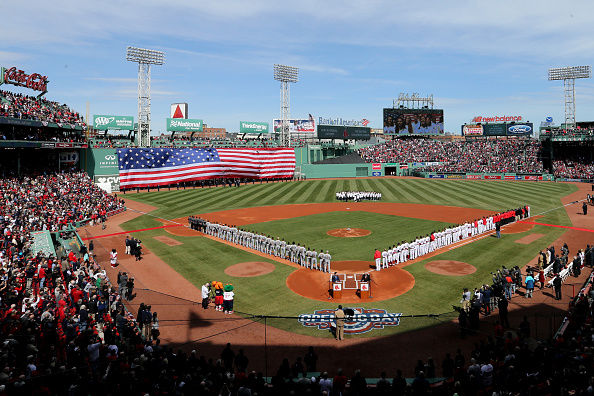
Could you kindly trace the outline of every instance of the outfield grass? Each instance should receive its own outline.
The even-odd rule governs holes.
[[[499,211],[529,203],[535,214],[559,206],[559,198],[577,190],[573,184],[540,182],[490,181],[411,179],[341,179],[337,180],[311,180],[298,182],[253,184],[239,187],[223,187],[164,191],[135,194],[126,197],[158,207],[152,214],[169,218],[175,218],[195,214],[228,209],[270,205],[280,205],[300,203],[335,202],[335,192],[347,190],[362,190],[382,192],[384,202],[414,203],[478,208]]]
[[[560,208],[560,198],[576,190],[574,185],[553,183],[382,179],[365,179],[361,180],[327,180],[242,186],[238,188],[219,188],[155,192],[131,195],[124,197],[159,207],[151,214],[171,219],[188,215],[232,208],[314,202],[335,202],[334,192],[344,190],[370,190],[383,192],[384,201],[470,207],[492,210],[502,210],[526,203],[530,205],[534,214],[548,211],[540,221],[564,225],[571,224],[564,210]],[[319,309],[333,308],[335,304],[310,300],[297,295],[285,286],[286,277],[295,269],[206,238],[172,236],[162,229],[138,233],[144,245],[198,287],[206,281],[216,279],[233,282],[237,289],[236,306],[238,311],[257,314],[295,316]],[[404,295],[385,301],[358,305],[369,308],[379,308],[406,314],[422,314],[452,312],[452,305],[458,304],[463,287],[474,287],[491,281],[491,271],[501,266],[525,265],[542,248],[549,245],[563,233],[562,229],[537,226],[530,233],[541,233],[545,236],[526,246],[514,242],[528,233],[505,235],[502,239],[486,238],[406,267],[415,278],[415,287]],[[337,212],[250,225],[249,228],[316,246],[327,243],[334,259],[351,259],[370,260],[374,245],[386,246],[402,239],[411,239],[418,233],[426,234],[442,223],[385,215],[357,212]],[[473,274],[457,277],[440,276],[424,269],[427,260],[461,260],[474,265],[478,270]],[[269,261],[276,266],[272,273],[257,278],[232,278],[224,274],[225,267],[244,261]],[[433,319],[408,319],[404,318],[399,326],[371,332],[364,336],[386,335],[437,324]],[[369,237],[355,238],[335,238],[325,235],[326,230],[345,226],[370,229],[373,233]],[[329,337],[328,333],[303,327],[294,320],[278,320],[267,323],[280,328],[314,336]],[[162,224],[149,216],[142,216],[124,224],[123,229],[130,230],[154,227]],[[158,235],[167,235],[183,243],[178,246],[168,246],[151,238]]]

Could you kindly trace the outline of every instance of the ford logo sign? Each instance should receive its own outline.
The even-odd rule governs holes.
[[[529,125],[513,125],[515,126],[510,126],[508,129],[509,133],[516,134],[529,133],[533,130],[532,129]]]

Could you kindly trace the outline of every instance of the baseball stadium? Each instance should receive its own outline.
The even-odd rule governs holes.
[[[107,114],[85,114],[53,91],[49,78],[18,65],[2,67],[0,82],[0,172],[2,243],[0,254],[1,373],[0,394],[102,395],[106,394],[251,395],[383,395],[588,394],[592,392],[592,310],[594,274],[594,122],[576,120],[574,103],[565,106],[565,121],[556,126],[550,117],[538,127],[520,116],[472,117],[454,133],[444,131],[449,109],[436,98],[403,93],[390,104],[377,107],[378,128],[366,119],[290,117],[289,85],[298,82],[299,68],[280,64],[269,65],[281,90],[281,112],[269,108],[270,121],[240,121],[239,130],[210,127],[201,119],[188,118],[192,103],[172,102],[165,121],[151,118],[150,66],[164,67],[164,51],[129,46],[125,60],[138,64],[138,115],[123,115],[115,104]],[[590,77],[590,66],[549,69],[549,80],[572,80]],[[158,134],[156,124],[164,121],[167,130]]]

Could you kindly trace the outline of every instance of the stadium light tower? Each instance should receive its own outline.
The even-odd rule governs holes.
[[[281,143],[283,146],[290,147],[290,131],[288,121],[290,118],[290,88],[289,83],[294,83],[298,82],[298,68],[284,65],[274,64],[274,79],[281,83],[281,87],[280,108],[281,112],[280,116],[281,120]]]
[[[151,65],[163,65],[165,60],[165,52],[128,46],[126,56],[127,61],[138,63],[138,127],[137,144],[141,147],[150,147],[150,118],[151,95],[150,91],[151,79]]]
[[[576,124],[575,119],[575,79],[584,78],[591,78],[591,66],[576,66],[574,67],[550,68],[548,72],[548,77],[549,81],[558,80],[563,80],[564,86],[565,110],[565,127],[568,129],[574,129]]]

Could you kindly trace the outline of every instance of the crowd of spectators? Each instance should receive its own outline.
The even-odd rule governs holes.
[[[175,147],[190,148],[219,147],[223,148],[234,147],[278,147],[278,143],[276,141],[269,139],[245,139],[225,137],[226,138],[216,137],[192,137],[184,135],[174,135],[173,141],[170,136],[162,135],[160,136],[151,138],[151,147]]]
[[[579,179],[594,179],[594,163],[583,162],[570,160],[554,160],[553,163],[553,171],[555,176],[560,178]]]
[[[30,176],[0,179],[0,222],[9,222],[14,232],[18,230],[18,234],[24,237],[28,232],[41,230],[58,231],[64,227],[86,219],[94,219],[105,218],[107,213],[122,208],[124,203],[115,196],[106,194],[95,184],[85,172],[71,172],[42,175],[34,177]]]
[[[82,246],[78,252],[72,251],[58,258],[52,253],[33,251],[32,232],[43,230],[63,230],[73,223],[86,218],[96,219],[105,218],[107,212],[122,207],[123,202],[97,188],[85,173],[64,173],[33,177],[28,177],[0,180],[0,226],[2,233],[0,240],[0,369],[0,394],[45,394],[49,392],[59,394],[82,394],[75,389],[86,386],[84,377],[97,378],[104,363],[118,354],[118,338],[132,342],[143,342],[138,329],[130,315],[126,313],[116,291],[86,246]]]
[[[86,126],[82,116],[68,107],[67,105],[41,98],[34,97],[12,92],[0,90],[0,117],[8,117],[33,120],[63,124],[78,125],[84,127]]]
[[[460,141],[450,142],[428,139],[393,139],[382,144],[363,148],[358,150],[360,156],[367,162],[408,162],[439,162],[439,164],[433,164],[424,168],[425,171],[436,172],[504,172],[527,173],[543,173],[543,165],[539,158],[539,154],[541,146],[537,140],[529,139],[516,138],[512,139]]]
[[[127,136],[115,135],[108,135],[110,136],[102,137],[96,136],[90,139],[89,144],[90,148],[127,148],[136,146],[135,142]]]

